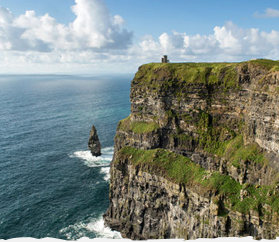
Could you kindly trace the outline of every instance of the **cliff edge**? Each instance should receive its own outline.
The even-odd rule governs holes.
[[[179,63],[175,64],[163,63],[158,64],[154,63],[144,65],[140,67],[131,84],[131,115],[118,123],[115,139],[115,150],[110,172],[110,205],[104,217],[106,224],[112,228],[121,232],[122,236],[133,239],[155,239],[178,238],[188,239],[236,236],[252,236],[257,239],[275,239],[279,233],[279,115],[279,62],[268,60],[255,60],[241,63]]]

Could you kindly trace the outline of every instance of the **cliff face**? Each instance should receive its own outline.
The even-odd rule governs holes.
[[[110,206],[104,217],[107,225],[121,232],[124,237],[135,239],[183,238],[191,239],[200,238],[212,238],[222,236],[253,236],[257,238],[275,238],[279,232],[279,197],[278,180],[279,162],[278,158],[279,146],[279,63],[267,60],[258,60],[241,63],[149,64],[140,67],[131,85],[131,115],[119,123],[115,139],[115,152],[111,167],[110,194]]]

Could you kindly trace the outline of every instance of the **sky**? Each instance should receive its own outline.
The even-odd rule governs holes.
[[[167,54],[171,62],[235,62],[258,58],[264,58],[279,60],[279,0],[194,0],[66,0],[0,0],[0,74],[134,74],[140,65],[152,62],[160,62],[162,55]]]

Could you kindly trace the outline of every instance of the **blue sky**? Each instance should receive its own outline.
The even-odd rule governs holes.
[[[0,60],[2,64],[0,68],[0,73],[63,73],[76,74],[125,73],[134,73],[140,64],[159,61],[162,54],[168,54],[172,62],[189,61],[242,61],[254,58],[262,58],[279,59],[279,2],[275,0],[252,0],[240,1],[200,0],[190,1],[174,0],[170,1],[164,0],[80,0],[0,0]]]

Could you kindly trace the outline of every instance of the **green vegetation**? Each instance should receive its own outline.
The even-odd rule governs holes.
[[[204,149],[209,153],[218,155],[219,157],[223,157],[227,159],[233,166],[240,168],[240,161],[244,161],[244,162],[248,161],[261,164],[263,165],[267,164],[267,160],[263,151],[259,146],[255,143],[244,145],[243,135],[236,136],[232,139],[225,141],[220,141],[218,135],[214,135],[212,132],[213,129],[209,129],[209,133],[200,134],[200,142],[204,144]]]
[[[118,127],[120,129],[126,131],[132,131],[132,132],[140,134],[147,133],[157,130],[159,127],[159,125],[157,123],[153,122],[131,122],[130,116],[125,119],[120,121]]]
[[[271,209],[279,215],[279,193],[275,192],[274,186],[255,186],[246,184],[242,185],[227,175],[223,175],[216,171],[209,172],[194,163],[188,158],[163,149],[143,150],[137,149],[130,147],[123,147],[118,153],[116,163],[129,158],[130,163],[136,167],[140,167],[142,171],[145,171],[153,174],[160,175],[173,182],[180,184],[187,184],[188,187],[195,187],[195,190],[201,194],[203,192],[211,192],[216,195],[225,195],[226,199],[224,205],[227,208],[244,213],[248,213],[251,209],[256,211],[260,214],[268,214],[268,211],[264,211],[264,203],[270,205]],[[224,212],[220,211],[220,216],[225,216]]]
[[[216,121],[208,112],[202,110],[198,110],[197,119],[194,121],[188,113],[183,120],[188,120],[196,126],[197,130],[198,136],[195,140],[199,147],[204,150],[211,154],[214,154],[220,157],[225,157],[232,165],[236,167],[240,167],[240,161],[248,161],[256,163],[259,163],[263,165],[267,164],[267,159],[265,158],[265,154],[261,148],[255,143],[244,145],[243,135],[241,135],[243,123],[239,121],[238,135],[234,130],[230,129],[229,124],[221,124]],[[177,134],[176,137],[180,140],[190,140],[189,137],[182,134]]]
[[[225,157],[232,165],[236,167],[240,167],[240,161],[248,161],[258,163],[264,165],[267,163],[267,159],[265,158],[265,154],[258,144],[255,143],[244,145],[243,135],[238,135],[233,131],[229,127],[220,125],[213,125],[210,121],[210,115],[204,112],[201,112],[199,122],[197,126],[199,137],[198,139],[200,147],[209,153],[217,155],[220,157]],[[230,138],[224,142],[221,137],[223,133],[226,133]],[[243,130],[240,126],[239,131]]]
[[[271,72],[278,71],[279,71],[279,62],[277,61],[275,61],[267,59],[259,59],[257,60],[251,60],[247,62],[243,62],[248,64],[249,63],[257,67],[261,67]]]
[[[191,136],[186,134],[180,133],[182,134],[172,134],[170,135],[180,141],[187,141],[195,139]]]
[[[205,85],[208,89],[212,89],[217,86],[221,91],[221,94],[225,94],[230,90],[236,90],[240,87],[238,77],[238,69],[248,70],[248,66],[258,67],[269,72],[279,71],[279,62],[265,59],[260,59],[258,60],[254,60],[238,63],[161,63],[151,63],[141,66],[136,74],[134,81],[138,85],[142,85],[155,92],[167,91],[171,88],[175,88],[179,90],[176,94],[179,99],[187,97],[187,93],[190,91],[193,84],[200,85]]]
[[[261,164],[266,165],[268,161],[267,160],[264,152],[257,143],[252,143],[245,145],[242,135],[237,135],[227,127],[221,127],[223,126],[215,127],[205,122],[207,116],[204,115],[204,119],[200,119],[200,121],[198,129],[200,146],[209,153],[217,155],[225,158],[234,166],[240,168],[240,161],[244,161],[244,162],[248,161]],[[231,139],[224,141],[221,140],[222,132],[229,133]]]
[[[133,157],[130,160],[132,164],[136,166],[141,166],[143,169],[147,167],[147,171],[152,171],[156,173],[160,174],[176,183],[189,183],[195,180],[201,180],[205,172],[205,170],[191,161],[190,159],[184,156],[176,154],[167,150],[163,149],[159,149],[145,150],[137,149],[130,147],[125,147],[119,151],[118,155],[122,156],[122,158],[127,157]]]
[[[190,85],[194,83],[197,84],[202,84],[215,85],[213,84],[223,85],[226,87],[237,87],[237,73],[235,69],[236,63],[173,63],[169,64],[163,63],[152,63],[141,66],[135,77],[136,80],[141,80],[144,85],[150,84],[151,89],[157,89],[161,87],[166,90],[174,85],[181,85],[181,87]],[[160,83],[153,83],[154,80],[162,82]]]
[[[234,180],[230,176],[222,175],[218,172],[212,172],[212,174],[208,174],[206,170],[193,162],[188,158],[184,156],[176,154],[170,151],[162,149],[144,150],[137,149],[129,147],[124,147],[119,153],[120,157],[125,158],[123,157],[129,158],[130,162],[136,166],[140,166],[144,170],[158,174],[159,174],[172,181],[176,183],[181,184],[185,183],[193,185],[200,185],[201,188],[212,191],[218,194],[237,194],[241,189],[241,185]]]
[[[133,81],[134,84],[138,87],[142,87],[152,93],[161,94],[171,91],[180,103],[186,101],[192,93],[206,100],[210,103],[212,100],[211,94],[214,90],[221,102],[226,102],[226,97],[230,90],[238,90],[240,86],[239,83],[237,69],[237,63],[150,63],[140,67]],[[171,113],[167,114],[171,116]]]
[[[191,123],[196,125],[198,136],[196,141],[199,145],[199,147],[212,154],[217,154],[223,155],[222,151],[224,148],[225,140],[229,140],[235,138],[236,134],[234,130],[230,128],[230,124],[224,124],[219,122],[215,120],[209,112],[201,110],[198,110],[198,116],[196,121]]]
[[[265,155],[261,148],[255,143],[251,144],[249,144],[245,146],[244,143],[243,137],[240,135],[231,140],[228,142],[224,143],[222,147],[223,152],[220,152],[220,155],[228,159],[228,160],[232,162],[230,163],[236,167],[240,167],[240,163],[239,165],[240,160],[247,161],[249,161],[262,164],[263,165],[267,163],[267,158],[266,160]]]

